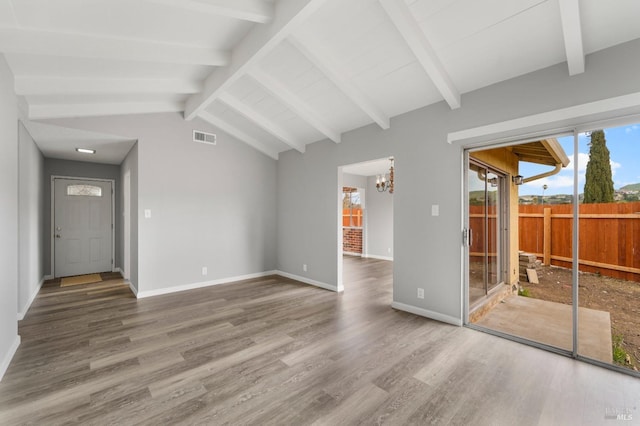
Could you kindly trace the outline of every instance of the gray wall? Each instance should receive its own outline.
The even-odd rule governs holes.
[[[42,154],[24,125],[20,121],[19,126],[19,263],[18,314],[23,317],[42,284],[44,277],[44,240],[45,236],[43,219],[45,214],[43,205],[44,201],[44,186],[43,182],[44,166],[44,159]]]
[[[140,293],[161,291],[169,288],[192,285],[270,271],[276,267],[276,161],[266,156],[200,120],[185,121],[179,113],[53,120],[55,124],[115,134],[138,140],[138,289]],[[219,134],[216,147],[191,141],[193,128]],[[149,209],[152,217],[145,219],[144,212]],[[208,275],[203,276],[202,267],[208,267]]]
[[[366,127],[343,135],[343,143],[336,144],[325,141],[308,145],[304,155],[291,150],[281,154],[278,163],[278,269],[284,272],[322,283],[332,288],[338,288],[338,239],[341,216],[341,191],[344,181],[343,174],[338,172],[338,167],[391,156],[392,145],[384,140],[374,125]],[[370,135],[373,139],[370,144],[363,143]],[[353,142],[354,134],[363,140]],[[308,264],[307,272],[303,271],[302,264]]]
[[[126,172],[130,174],[130,234],[130,264],[129,279],[133,287],[138,291],[138,199],[138,148],[136,142],[121,165],[121,181],[119,196],[122,209],[119,214],[124,216],[124,185]],[[120,242],[119,248],[122,255],[122,266],[124,269],[124,240],[124,224],[119,228]]]
[[[0,293],[0,380],[6,369],[11,359],[13,352],[19,343],[17,324],[18,240],[18,114],[13,77],[4,57],[0,54],[0,148],[2,152],[0,156]]]
[[[589,55],[586,61],[586,73],[570,78],[564,63],[463,95],[461,109],[450,110],[444,102],[393,118],[390,129],[384,131],[373,125],[344,134],[340,145],[325,140],[308,146],[305,154],[289,151],[281,155],[278,164],[278,265],[281,270],[334,286],[338,283],[336,189],[342,187],[342,177],[336,172],[339,166],[391,156],[395,157],[396,172],[394,202],[394,303],[404,305],[425,315],[452,322],[460,322],[462,317],[462,257],[461,232],[463,224],[462,200],[463,148],[459,143],[447,144],[447,133],[630,93],[640,92],[640,40]],[[544,128],[553,129],[580,121],[622,114],[628,111],[617,111],[609,114],[560,121],[510,132],[514,135]],[[440,205],[440,216],[430,216],[433,203]],[[426,299],[416,299],[417,287],[425,288]],[[308,263],[308,272],[302,272],[301,263]]]
[[[44,203],[43,207],[45,236],[44,239],[44,267],[45,275],[49,276],[53,274],[51,266],[51,176],[57,176],[106,179],[111,179],[115,181],[114,190],[118,191],[119,187],[120,173],[120,166],[114,165],[45,158],[44,165]],[[117,231],[122,228],[122,214],[118,214],[121,210],[121,198],[116,192],[115,201],[115,227],[116,231],[115,238],[115,267],[120,267],[122,263],[121,260],[122,255],[121,250],[120,233]]]
[[[367,178],[363,176],[355,175],[347,173],[343,173],[343,185],[349,187],[366,188],[367,184]]]
[[[388,260],[393,260],[393,202],[394,196],[388,192],[378,192],[376,188],[376,176],[371,176],[367,178],[366,193],[366,224],[365,253],[366,257],[382,258]]]

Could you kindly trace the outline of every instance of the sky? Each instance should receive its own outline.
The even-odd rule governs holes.
[[[605,129],[606,145],[610,152],[614,188],[617,189],[628,184],[640,183],[640,122],[639,124]],[[574,161],[573,136],[557,138],[570,160],[570,164],[559,173],[555,175],[524,184],[519,189],[519,195],[542,195],[544,184],[548,185],[543,195],[568,194],[573,194],[573,175],[576,162]],[[579,193],[583,192],[584,188],[586,167],[589,159],[589,136],[583,133],[579,137],[578,169],[579,175]],[[520,162],[520,173],[524,178],[551,170],[550,166],[543,166],[524,162]]]

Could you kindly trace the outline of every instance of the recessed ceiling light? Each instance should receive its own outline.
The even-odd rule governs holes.
[[[96,151],[94,149],[76,148],[76,151],[80,153],[93,154],[95,154]]]

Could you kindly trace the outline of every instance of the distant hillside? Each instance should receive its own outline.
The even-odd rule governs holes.
[[[632,184],[626,185],[620,188],[620,190],[633,191],[640,191],[640,183],[634,183],[636,184]]]

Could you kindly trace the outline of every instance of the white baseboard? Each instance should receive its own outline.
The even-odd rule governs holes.
[[[113,269],[113,272],[117,272],[124,276],[123,270],[119,267],[117,267]]]
[[[0,364],[0,382],[9,366],[11,361],[15,354],[20,344],[21,340],[20,336],[17,334],[12,345]]]
[[[129,287],[132,292],[136,297],[137,299],[138,295],[138,291],[136,287],[129,281],[128,283]]]
[[[52,275],[45,275],[44,278],[45,281],[48,280],[54,279],[54,276]]]
[[[343,251],[342,253],[343,255],[359,257],[363,257],[363,254],[361,253],[349,252],[345,252]]]
[[[338,290],[337,286],[328,284],[311,279],[281,271],[274,272],[278,275],[298,281],[332,291],[337,292]]]
[[[26,304],[22,309],[18,311],[17,319],[19,321],[23,320],[30,307],[40,290],[45,281],[46,277],[43,277],[30,296],[29,299]]]
[[[363,257],[368,258],[382,260],[389,261],[393,261],[393,257],[386,256],[382,256],[370,254],[368,254],[363,256]]]
[[[458,326],[462,326],[462,320],[454,317],[436,312],[413,306],[394,301],[391,305],[394,309],[400,310],[442,322]]]
[[[209,281],[170,287],[155,290],[137,291],[134,290],[134,293],[138,299],[173,293],[201,288],[223,284],[227,284],[240,281],[268,276],[277,274],[276,270],[263,272],[232,277]]]

